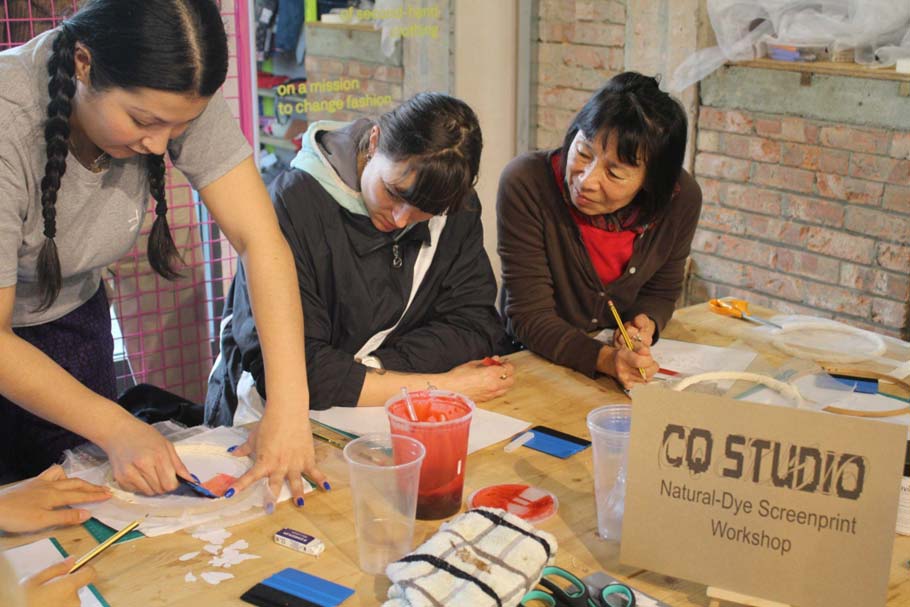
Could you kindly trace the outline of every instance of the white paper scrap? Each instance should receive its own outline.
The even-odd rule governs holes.
[[[230,550],[234,550],[238,551],[247,549],[250,546],[246,540],[240,539],[225,548],[225,551]]]
[[[221,556],[216,556],[209,560],[209,565],[217,567],[229,568],[246,560],[257,559],[262,557],[252,554],[241,553],[235,550],[226,549]]]
[[[199,550],[194,552],[186,553],[179,557],[180,562],[181,561],[187,561],[195,557],[200,554]]]
[[[187,572],[187,573],[184,578],[186,583],[196,582],[197,580],[196,576],[194,576],[192,572]]]
[[[211,554],[216,555],[221,551],[221,546],[213,544],[206,544],[203,549],[207,552]]]
[[[212,585],[216,585],[223,581],[236,577],[233,574],[221,572],[203,572],[201,576],[203,580]]]
[[[219,545],[223,544],[226,539],[232,535],[230,532],[222,528],[221,528],[195,534],[192,536],[207,543]]]

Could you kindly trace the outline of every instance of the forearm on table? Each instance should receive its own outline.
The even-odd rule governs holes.
[[[554,312],[537,311],[528,313],[516,313],[509,315],[516,337],[530,350],[554,362],[593,377],[597,370],[597,359],[602,344],[560,317]]]
[[[127,411],[114,402],[91,391],[40,350],[11,332],[0,332],[0,392],[4,397],[37,416],[67,429],[103,447],[118,434],[118,429],[129,423],[136,421]]]
[[[406,373],[390,371],[381,371],[374,369],[368,369],[358,402],[358,406],[381,406],[390,398],[401,391],[401,387],[406,387],[408,391],[426,390],[429,384],[439,388],[444,387],[433,383],[442,379],[443,374]]]
[[[256,243],[251,243],[243,256],[251,305],[261,348],[267,381],[269,404],[267,411],[290,407],[296,412],[308,412],[309,402],[303,327],[304,321],[296,274],[291,253],[282,236],[278,233],[276,239],[261,239]]]

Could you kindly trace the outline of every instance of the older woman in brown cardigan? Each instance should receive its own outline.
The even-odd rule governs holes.
[[[694,179],[682,169],[687,133],[686,115],[679,103],[659,89],[656,79],[629,72],[615,76],[585,104],[570,126],[561,149],[526,153],[512,160],[501,176],[497,201],[499,247],[503,276],[502,308],[510,334],[527,348],[553,361],[593,377],[600,373],[614,376],[625,388],[650,379],[659,367],[648,350],[670,318],[682,289],[685,265],[701,208],[701,191]],[[592,338],[593,332],[617,326],[607,304],[613,300],[636,347],[630,351],[615,334],[611,345]]]

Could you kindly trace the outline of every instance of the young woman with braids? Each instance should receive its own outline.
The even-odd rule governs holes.
[[[429,384],[468,395],[479,403],[505,394],[515,382],[512,364],[484,365],[479,359],[499,353],[506,336],[495,308],[496,282],[483,245],[480,203],[473,188],[479,169],[482,139],[477,117],[466,103],[444,94],[420,93],[380,117],[345,123],[322,121],[311,124],[291,168],[276,179],[270,189],[280,225],[294,253],[306,321],[305,343],[312,408],[382,405],[405,386],[418,391]],[[206,404],[207,424],[254,419],[266,394],[257,325],[250,314],[249,272],[240,267],[227,298],[220,360],[211,374]]]
[[[151,192],[156,216],[147,251],[151,266],[166,279],[177,276],[179,259],[168,229],[164,185],[164,153],[185,174],[243,260],[249,276],[270,389],[269,410],[248,442],[234,453],[255,455],[255,467],[233,485],[236,492],[264,476],[276,492],[286,477],[298,504],[302,506],[301,472],[322,483],[325,479],[315,465],[309,421],[301,307],[293,261],[246,143],[218,90],[227,76],[227,42],[220,14],[213,0],[89,0],[71,19],[20,47],[0,53],[0,285],[0,478],[4,482],[36,474],[59,457],[62,451],[88,439],[106,450],[120,485],[149,495],[171,490],[189,473],[168,441],[113,402],[114,384],[109,312],[100,271],[134,246]]]

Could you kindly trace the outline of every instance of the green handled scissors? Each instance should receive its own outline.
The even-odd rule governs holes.
[[[636,603],[634,593],[631,588],[624,584],[618,583],[612,583],[601,589],[596,595],[592,596],[584,582],[567,570],[554,566],[549,566],[544,568],[539,584],[543,589],[538,588],[530,591],[525,595],[520,604],[524,607],[531,607],[538,604],[547,607],[635,607]]]

